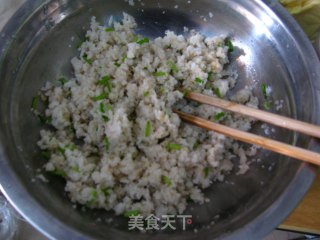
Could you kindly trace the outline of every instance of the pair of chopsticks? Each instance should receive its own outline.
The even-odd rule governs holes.
[[[180,111],[174,110],[180,117],[183,120],[199,127],[216,132],[241,141],[259,146],[272,151],[297,159],[314,164],[320,165],[320,154],[274,140],[246,132],[235,129],[185,113]],[[204,95],[198,93],[190,92],[185,97],[191,100],[210,105],[236,113],[248,116],[271,124],[318,138],[320,138],[320,127],[315,125],[271,113],[239,104],[214,97]]]

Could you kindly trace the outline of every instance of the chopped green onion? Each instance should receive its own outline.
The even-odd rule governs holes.
[[[213,76],[213,72],[211,70],[208,74],[207,80],[211,80],[212,76]]]
[[[106,107],[107,107],[107,110],[112,111],[112,106],[109,102]]]
[[[77,166],[75,166],[71,168],[72,171],[78,173],[80,173],[80,168]]]
[[[41,156],[46,160],[49,160],[51,158],[51,154],[49,150],[46,150],[41,152]]]
[[[145,97],[149,96],[150,92],[149,91],[145,91],[143,94],[144,98]]]
[[[177,67],[172,60],[168,60],[167,63],[170,67],[173,72],[178,72],[179,71]]]
[[[265,101],[263,105],[264,109],[269,110],[271,109],[272,105],[272,103],[270,101],[266,101],[266,103]]]
[[[81,41],[77,43],[76,48],[79,49],[85,41]]]
[[[205,81],[201,79],[197,77],[196,79],[195,77],[195,82],[199,84],[203,84],[204,82]]]
[[[121,62],[124,63],[127,58],[127,56],[123,56],[125,57],[122,57]]]
[[[203,170],[205,177],[207,178],[209,174],[209,168],[207,167],[206,166]]]
[[[63,170],[59,169],[56,168],[55,170],[51,171],[52,174],[63,177],[66,177],[67,175]]]
[[[214,92],[217,97],[222,98],[222,96],[219,88],[214,88]]]
[[[147,121],[145,131],[145,137],[149,137],[151,133],[151,122],[149,121]]]
[[[110,93],[112,89],[112,85],[109,80],[110,80],[110,76],[106,75],[107,76],[102,77],[102,79],[98,81],[98,84],[105,86],[108,88],[108,89]]]
[[[128,210],[130,211],[126,211],[124,214],[125,218],[126,217],[138,216],[140,213],[140,211],[138,210]]]
[[[234,51],[234,47],[230,39],[229,38],[225,40],[225,44],[228,48],[228,52],[233,52]]]
[[[65,154],[65,148],[60,147],[59,146],[57,150],[62,154]]]
[[[115,31],[115,29],[111,27],[107,27],[109,28],[105,28],[105,32],[111,32]]]
[[[32,98],[32,102],[31,107],[33,110],[37,110],[38,106],[38,97],[36,96]]]
[[[120,67],[122,65],[120,63],[116,62],[113,64],[117,67]]]
[[[52,116],[47,117],[40,114],[38,115],[39,121],[43,124],[50,124],[52,121]]]
[[[65,144],[65,149],[75,150],[76,148],[77,147],[73,144],[67,144],[66,146]]]
[[[103,187],[105,188],[101,188],[101,192],[106,196],[108,196],[110,194],[109,189],[108,187]]]
[[[101,102],[99,106],[100,111],[101,113],[105,113],[105,107],[104,109],[105,106],[103,102]]]
[[[156,72],[155,71],[154,76],[158,77],[162,77],[167,75],[166,74],[165,72]]]
[[[103,115],[102,117],[105,122],[108,122],[110,120],[108,116]]]
[[[212,82],[207,81],[205,85],[205,89],[209,90],[213,88],[212,83]]]
[[[149,43],[149,38],[146,37],[140,40],[137,40],[136,43],[140,45],[144,44],[145,43]]]
[[[166,184],[169,188],[170,187],[172,186],[172,182],[170,178],[166,176],[162,176],[162,183]]]
[[[91,197],[87,204],[90,206],[91,206],[97,203],[98,194],[96,190],[94,189],[93,189],[90,194],[90,198]]]
[[[86,53],[84,53],[82,59],[83,57],[83,59],[87,64],[92,65],[93,61],[92,59],[88,59],[88,57]]]
[[[268,89],[268,87],[264,82],[261,86],[261,90],[263,95],[265,99],[267,99],[269,95],[268,94],[267,87]]]
[[[198,146],[202,143],[198,140],[194,143],[193,148],[194,149],[198,148]]]
[[[103,141],[104,146],[106,151],[110,150],[109,149],[109,144],[110,146],[108,137],[105,137]]]
[[[104,93],[101,94],[97,96],[93,97],[92,96],[92,100],[97,101],[105,99],[109,97],[109,95],[108,94],[104,92]]]
[[[162,96],[165,92],[165,88],[162,86],[161,86],[159,91]]]
[[[103,76],[101,80],[98,81],[98,84],[105,86],[106,86],[110,79],[110,76],[106,75],[107,76]]]
[[[64,77],[62,77],[57,80],[62,84],[60,85],[63,85],[69,81]]]
[[[133,40],[135,42],[139,41],[140,36],[138,35],[134,35]]]
[[[218,112],[220,113],[216,113],[214,117],[215,120],[217,121],[221,120],[221,117],[222,119],[225,115],[225,113],[223,112]]]
[[[191,91],[188,89],[183,89],[183,93],[182,91],[184,97],[188,95]]]
[[[169,143],[168,145],[167,143],[167,147],[166,145],[167,149],[172,150],[181,150],[182,148],[182,146],[178,144],[173,143]]]
[[[96,190],[94,189],[93,189],[90,194],[92,199],[97,200],[98,194]]]
[[[193,198],[192,200],[191,196],[188,196],[186,200],[188,204],[189,203],[194,203]]]

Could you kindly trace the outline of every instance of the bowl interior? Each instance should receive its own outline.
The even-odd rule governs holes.
[[[134,238],[135,234],[141,239],[149,238],[149,234],[134,233],[128,230],[128,220],[122,217],[116,217],[110,212],[86,209],[72,204],[64,193],[64,180],[44,173],[45,177],[49,179],[49,183],[44,183],[36,177],[39,173],[44,162],[39,159],[36,144],[41,126],[30,110],[32,98],[46,81],[55,81],[62,75],[71,77],[73,73],[71,68],[70,59],[78,54],[76,47],[83,39],[91,17],[95,15],[100,23],[107,24],[111,16],[120,20],[124,11],[134,16],[138,23],[137,33],[150,37],[163,36],[167,29],[183,34],[183,27],[197,30],[208,36],[226,35],[231,37],[236,49],[231,56],[230,68],[238,70],[239,80],[235,90],[248,86],[253,87],[255,94],[260,97],[261,107],[264,102],[260,84],[264,83],[272,87],[272,100],[283,100],[283,108],[276,110],[277,103],[272,105],[272,110],[280,114],[297,118],[307,121],[313,121],[313,114],[316,108],[314,100],[310,72],[304,61],[303,53],[293,36],[279,17],[260,1],[212,1],[208,0],[174,1],[135,1],[134,7],[124,1],[99,0],[93,1],[78,0],[80,1],[53,1],[41,6],[34,3],[27,9],[32,13],[28,19],[21,21],[21,26],[12,38],[12,42],[4,50],[1,71],[0,91],[2,140],[7,158],[7,162],[24,190],[26,188],[34,203],[67,228],[74,229],[85,236],[97,238]],[[190,239],[197,238],[208,239],[229,234],[243,228],[272,206],[286,189],[303,165],[295,160],[260,149],[253,159],[249,172],[239,176],[232,172],[223,183],[214,183],[205,191],[210,202],[200,206],[191,204],[184,214],[192,215],[193,223],[184,231],[178,225],[175,231],[151,233],[155,238]],[[307,148],[311,139],[274,127],[262,128],[262,123],[256,123],[253,132]],[[259,234],[263,234],[275,227],[279,222],[268,223]],[[55,236],[62,236],[58,228],[47,234]],[[39,220],[29,216],[36,226]],[[199,232],[193,235],[195,227]],[[21,207],[16,203],[17,208]]]

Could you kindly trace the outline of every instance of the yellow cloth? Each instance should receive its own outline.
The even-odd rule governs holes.
[[[313,41],[318,37],[320,37],[320,0],[280,0],[280,2],[295,18],[304,30],[310,39],[312,41]]]

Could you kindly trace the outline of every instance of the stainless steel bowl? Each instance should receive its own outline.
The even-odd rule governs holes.
[[[104,211],[75,209],[63,192],[64,183],[62,179],[47,175],[50,182],[45,183],[36,178],[37,170],[44,164],[37,157],[36,142],[39,136],[40,126],[30,111],[30,103],[32,98],[45,81],[53,81],[61,74],[71,76],[70,58],[77,54],[76,45],[84,36],[90,17],[94,15],[102,23],[106,23],[112,14],[116,20],[120,17],[123,10],[137,18],[139,24],[138,33],[151,37],[163,35],[165,30],[170,29],[182,34],[184,26],[196,29],[207,35],[229,35],[237,48],[232,55],[231,67],[239,71],[239,83],[236,88],[246,85],[254,86],[256,94],[262,98],[259,86],[262,82],[272,86],[272,98],[284,100],[284,106],[278,113],[314,123],[319,124],[317,116],[319,112],[320,68],[315,52],[304,34],[295,22],[276,1],[270,0],[261,1],[233,0],[192,0],[188,1],[176,0],[136,0],[133,7],[124,1],[98,0],[79,0],[75,1],[57,0],[48,1],[36,0],[28,0],[11,19],[0,35],[0,111],[1,115],[0,122],[0,180],[2,189],[13,205],[27,220],[48,237],[59,239],[150,239],[211,239],[215,238],[234,239],[259,239],[278,225],[294,208],[311,185],[315,175],[315,167],[261,149],[255,159],[260,158],[262,162],[253,162],[250,171],[241,177],[231,173],[224,183],[215,183],[205,192],[212,201],[201,206],[191,205],[186,212],[193,215],[193,225],[186,231],[161,232],[146,234],[128,231],[127,219],[116,216],[111,224],[103,220],[114,215]],[[271,132],[271,137],[306,148],[317,150],[320,146],[315,140],[283,130],[275,128],[275,132]],[[256,124],[254,131],[263,135],[261,124]],[[193,228],[199,229],[195,234]],[[213,225],[209,224],[213,221],[217,222]],[[217,221],[216,215],[221,216]],[[214,17],[209,16],[210,11]]]

